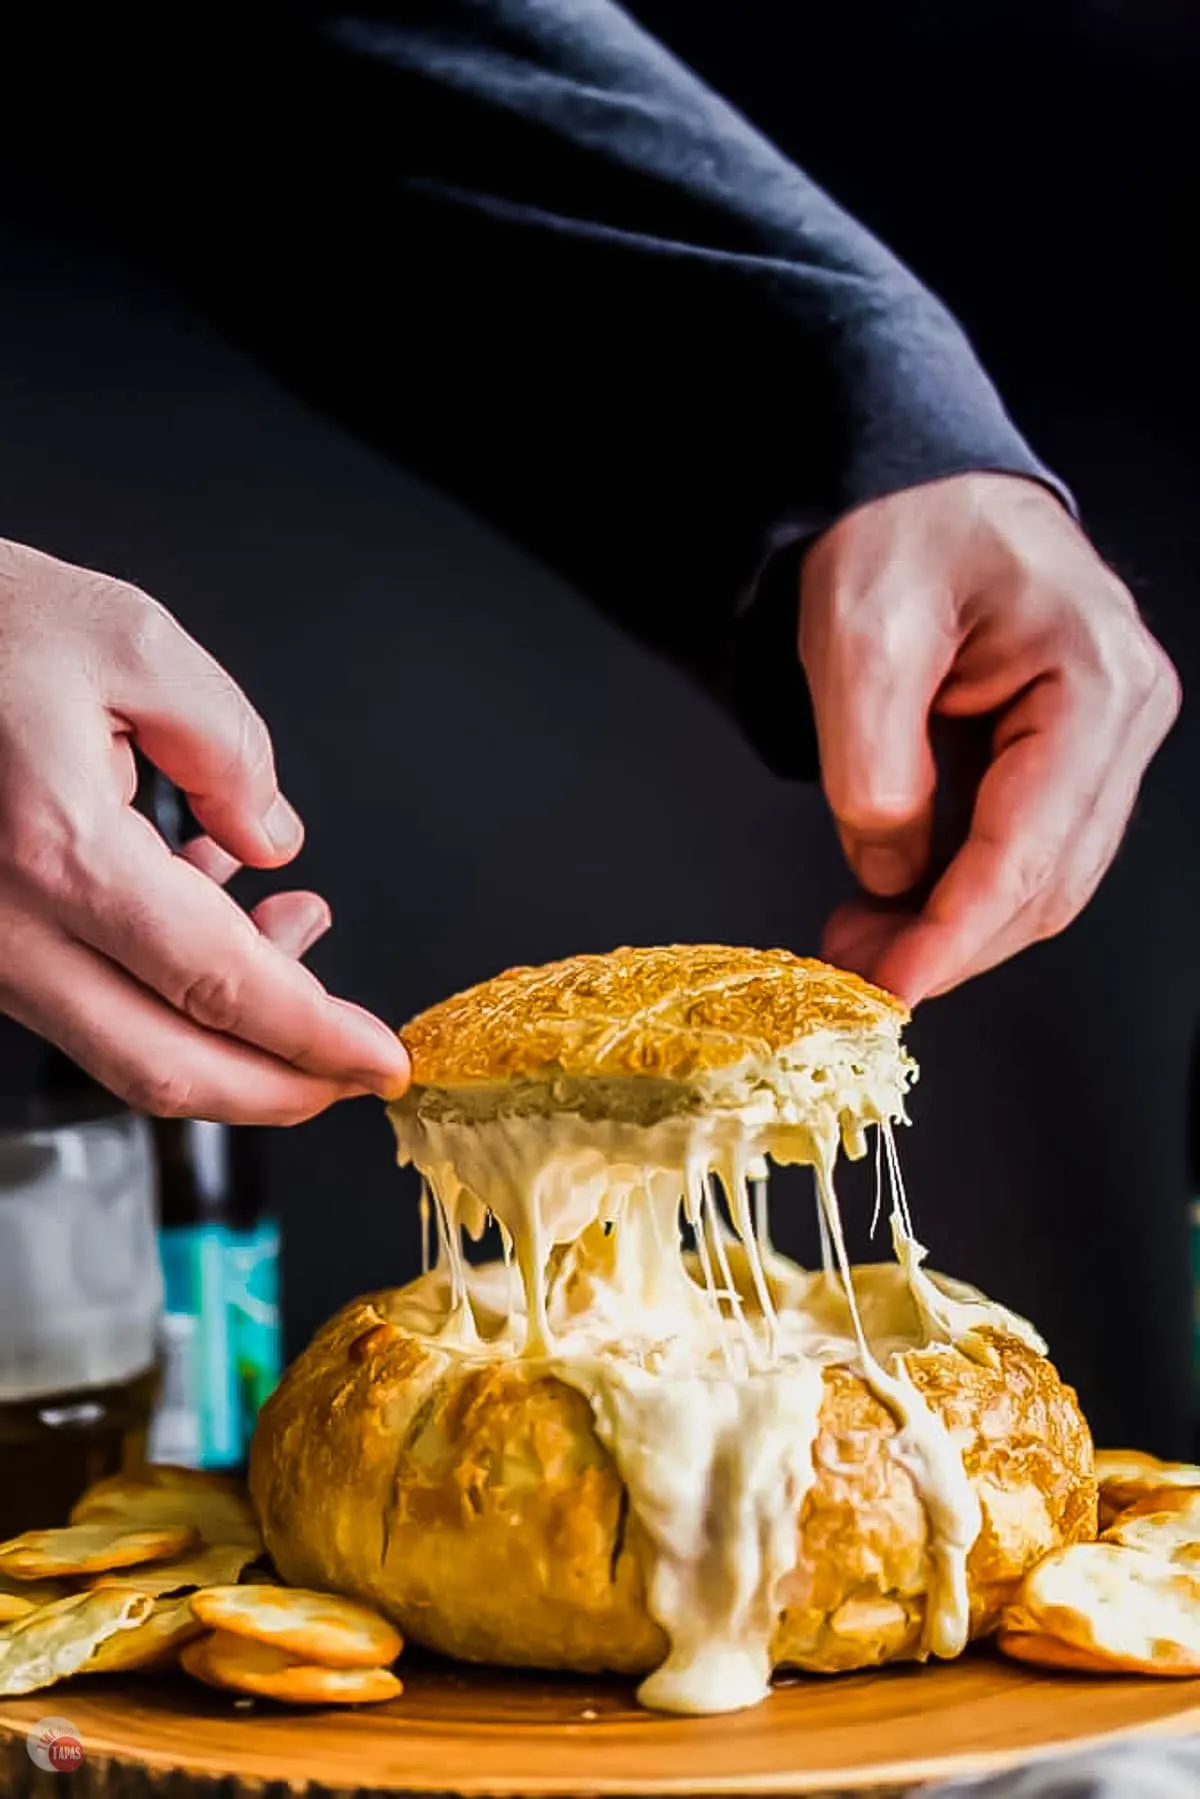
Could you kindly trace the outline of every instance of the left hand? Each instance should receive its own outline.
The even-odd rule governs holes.
[[[949,989],[1066,927],[1089,900],[1117,852],[1147,766],[1175,720],[1181,696],[1175,668],[1142,621],[1132,598],[1050,491],[1025,478],[981,473],[946,478],[865,504],[839,521],[808,550],[802,566],[799,648],[814,704],[823,782],[845,852],[866,894],[838,909],[828,923],[823,953],[915,1003]],[[928,874],[936,779],[929,732],[937,718],[994,720],[991,760],[978,787],[967,839],[917,908],[902,903]]]

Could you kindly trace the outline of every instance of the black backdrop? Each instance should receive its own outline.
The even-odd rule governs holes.
[[[846,885],[817,794],[771,778],[705,702],[529,560],[275,385],[35,181],[27,144],[0,177],[0,531],[130,577],[160,596],[242,681],[273,725],[285,780],[310,829],[298,877],[329,895],[338,923],[312,961],[331,984],[395,1019],[502,964],[628,941],[713,938],[814,948],[824,911]],[[1132,582],[1193,692],[1198,684],[1195,288],[1186,271],[1196,222],[1197,45],[1182,2],[876,0],[823,10],[752,0],[695,9],[678,0],[645,0],[636,10],[911,262],[958,309],[1033,442],[1076,488],[1093,532]],[[1188,1353],[1186,1075],[1200,987],[1200,743],[1192,707],[1157,765],[1119,864],[1083,921],[1063,938],[922,1012],[911,1039],[925,1070],[903,1151],[914,1207],[935,1262],[1035,1316],[1102,1435],[1176,1450],[1186,1441],[1182,1372]],[[292,1348],[344,1297],[412,1272],[418,1243],[414,1210],[377,1107],[363,1101],[270,1141],[270,1180],[286,1217],[287,1328]],[[794,1183],[777,1199],[778,1236],[801,1255],[812,1252],[810,1207]],[[1155,1328],[1133,1340],[1121,1322],[1130,1287],[1156,1291]]]

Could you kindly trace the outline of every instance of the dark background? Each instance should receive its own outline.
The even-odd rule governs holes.
[[[6,144],[0,191],[0,531],[135,580],[161,598],[238,677],[272,724],[285,783],[310,829],[296,878],[328,894],[337,924],[312,961],[328,983],[394,1020],[501,965],[631,941],[719,939],[815,949],[824,912],[847,885],[817,792],[770,777],[710,705],[538,566],[273,381],[106,239],[25,140]],[[1097,542],[1124,572],[1193,691],[1198,669],[1195,289],[1197,33],[1182,2],[880,0],[828,9],[746,0],[697,9],[678,0],[646,0],[634,9],[911,263],[957,309],[1034,447],[1073,485]],[[1182,1449],[1189,1339],[1187,1069],[1200,992],[1200,741],[1188,707],[1154,771],[1121,858],[1084,920],[1058,941],[922,1011],[910,1035],[924,1071],[903,1156],[920,1229],[940,1265],[1036,1317],[1102,1437]],[[379,1108],[363,1101],[269,1142],[271,1184],[286,1217],[287,1328],[292,1349],[346,1296],[413,1272],[417,1219]],[[810,1208],[795,1185],[779,1189],[776,1232],[787,1248],[812,1253]],[[1131,1289],[1154,1293],[1148,1330],[1123,1324]]]

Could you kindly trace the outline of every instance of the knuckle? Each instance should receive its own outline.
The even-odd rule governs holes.
[[[146,620],[149,628],[154,628],[148,621],[156,621],[167,616],[158,602],[133,583],[117,577],[98,576],[97,586],[112,611],[140,621]]]
[[[179,628],[166,610],[150,596],[128,583],[105,579],[98,583],[98,601],[110,634],[112,659],[120,671],[135,679],[153,677],[161,671],[179,637]]]
[[[10,804],[0,803],[0,860],[11,878],[45,898],[60,899],[77,894],[88,882],[96,862],[98,842],[93,822],[84,813],[78,812],[60,800],[45,794],[32,802],[17,798]]]
[[[1050,939],[1062,933],[1078,916],[1085,902],[1083,897],[1072,893],[1056,892],[1049,896],[1038,917],[1035,933],[1035,940],[1042,941]]]
[[[199,1108],[200,1095],[195,1081],[186,1070],[178,1068],[138,1067],[128,1071],[118,1084],[119,1094],[134,1111],[162,1118],[194,1116]]]
[[[831,577],[814,589],[804,587],[800,615],[799,647],[801,660],[807,670],[828,663],[838,667],[855,669],[886,660],[890,622],[889,609],[881,603],[876,585]]]
[[[1178,717],[1182,707],[1183,693],[1181,678],[1172,660],[1158,644],[1154,642],[1153,647],[1155,665],[1152,686],[1148,697],[1164,724],[1169,727]]]
[[[908,617],[898,618],[895,610],[881,605],[871,595],[857,595],[835,611],[834,651],[838,665],[849,673],[890,668],[903,653],[905,641],[911,636]]]
[[[1010,905],[1014,914],[1028,908],[1035,908],[1050,887],[1059,857],[1059,844],[1025,844],[1011,856],[1005,869],[1004,880]],[[1047,899],[1046,910],[1056,903],[1051,894]]]
[[[1111,612],[1101,614],[1081,640],[1077,637],[1077,666],[1083,681],[1105,695],[1108,706],[1115,712],[1131,713],[1146,707],[1172,721],[1180,707],[1182,696],[1178,673],[1164,649],[1145,626],[1127,589],[1113,576],[1112,583],[1119,604]]]
[[[273,746],[269,731],[264,721],[251,704],[242,697],[239,705],[234,747],[229,770],[251,784],[274,783],[275,776]]]
[[[246,1020],[245,983],[241,976],[228,969],[207,970],[189,979],[177,1001],[178,1009],[199,1024],[222,1034],[236,1034]]]
[[[1151,703],[1159,696],[1171,666],[1157,644],[1143,629],[1130,633],[1128,641],[1122,646],[1119,667],[1121,684],[1128,699],[1136,705]]]
[[[118,625],[124,630],[137,625],[144,615],[148,620],[161,610],[155,601],[135,585],[121,578],[91,571],[81,577],[80,591],[82,603],[90,624]]]
[[[867,837],[889,837],[913,823],[914,814],[920,810],[911,793],[899,793],[889,788],[859,781],[853,790],[829,794],[830,803],[841,825],[856,835]]]
[[[1152,726],[1158,741],[1165,737],[1177,718],[1182,704],[1182,686],[1175,666],[1157,641],[1139,624],[1128,636],[1120,649],[1109,682],[1111,712],[1114,716],[1124,720],[1143,718]]]

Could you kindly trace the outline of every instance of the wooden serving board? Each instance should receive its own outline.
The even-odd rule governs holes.
[[[404,1668],[405,1696],[385,1706],[355,1710],[302,1711],[234,1700],[182,1680],[83,1679],[28,1698],[0,1702],[0,1792],[7,1799],[149,1799],[150,1794],[217,1798],[274,1781],[308,1793],[454,1795],[464,1799],[652,1795],[805,1795],[809,1799],[883,1799],[958,1775],[988,1771],[1134,1733],[1200,1732],[1200,1683],[1038,1674],[980,1651],[951,1664],[851,1676],[785,1679],[761,1709],[710,1719],[665,1718],[636,1708],[631,1688],[613,1683],[536,1678],[460,1669]],[[49,1717],[70,1720],[83,1741],[84,1764],[68,1777],[36,1769],[24,1747],[24,1734]]]

